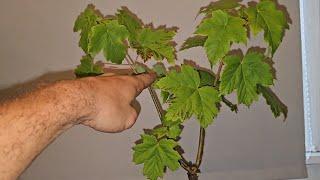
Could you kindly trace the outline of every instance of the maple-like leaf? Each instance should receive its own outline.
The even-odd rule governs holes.
[[[182,126],[179,124],[174,124],[176,125],[168,126],[163,126],[163,125],[152,130],[152,134],[156,135],[159,138],[165,137],[166,135],[166,137],[172,139],[176,139],[179,135],[180,137],[180,135],[182,131]]]
[[[271,89],[267,87],[261,86],[263,85],[258,85],[258,92],[262,94],[266,101],[266,102],[270,107],[273,113],[276,118],[280,116],[281,114],[281,112],[284,116],[284,121],[287,117],[288,109],[286,105],[282,102],[281,101]]]
[[[205,43],[207,39],[207,36],[203,36],[198,35],[191,37],[185,40],[185,41],[180,48],[180,50],[190,49],[191,48],[200,46],[204,46]]]
[[[161,127],[157,127],[151,130],[151,133],[157,137],[159,139],[165,136],[167,136],[168,132],[168,127],[161,125],[159,126]]]
[[[156,60],[160,60],[167,59],[168,63],[173,63],[176,55],[175,54],[175,49],[172,42],[173,38],[176,33],[174,30],[160,29],[153,29],[148,27],[143,29],[138,33],[137,38],[138,45],[137,46],[137,53],[146,61],[152,57]]]
[[[125,41],[129,34],[125,26],[119,24],[118,21],[114,20],[107,20],[102,23],[93,27],[89,37],[90,40],[89,45],[89,51],[90,53],[93,57],[101,51],[103,51],[103,52],[105,59],[114,63],[121,64],[123,60],[125,57],[127,50],[127,46],[124,41]]]
[[[256,52],[248,52],[242,60],[240,56],[233,55],[225,57],[223,61],[226,65],[221,77],[220,89],[220,93],[224,95],[229,94],[236,89],[238,97],[238,102],[244,104],[248,106],[254,101],[258,99],[257,86],[259,84],[266,86],[273,84],[273,76],[271,72],[271,66],[265,62],[264,63],[265,58],[263,54]]]
[[[204,36],[208,37],[204,45],[207,55],[207,56],[213,66],[216,62],[222,58],[229,52],[231,44],[234,42],[241,43],[247,43],[247,34],[246,29],[244,26],[246,21],[240,18],[228,14],[228,13],[221,10],[217,10],[212,12],[212,17],[205,19],[201,23],[197,28],[195,34]]]
[[[170,138],[175,139],[181,135],[182,131],[182,129],[180,125],[175,125],[168,127],[168,132],[167,136]]]
[[[134,152],[133,157],[133,161],[137,164],[144,164],[143,172],[145,176],[152,180],[156,180],[160,177],[163,177],[163,173],[166,167],[173,171],[177,170],[180,166],[179,161],[181,158],[180,154],[174,149],[179,144],[175,141],[170,139],[164,139],[158,140],[155,136],[151,135],[143,134],[145,135],[141,135],[142,139],[142,143],[137,145],[133,148]]]
[[[133,13],[127,8],[125,7],[121,7],[123,8],[119,9],[117,14],[116,15],[117,18],[119,23],[120,24],[125,26],[130,34],[129,37],[129,41],[131,46],[135,47],[137,43],[137,42],[136,38],[139,31],[143,28],[143,24],[141,20]]]
[[[163,63],[156,63],[158,64],[154,64],[152,69],[157,75],[157,77],[161,77],[165,76],[165,75],[167,72],[166,68]]]
[[[259,33],[259,32],[263,30],[264,32],[264,38],[268,43],[271,48],[272,52],[273,55],[279,46],[283,38],[285,29],[290,27],[289,26],[287,20],[284,13],[276,8],[276,4],[272,1],[268,0],[265,0],[260,2],[255,6],[249,7],[246,11],[246,12],[248,16],[249,24],[252,31],[255,35]]]
[[[205,86],[214,86],[215,78],[215,74],[212,73],[204,70],[198,70],[200,77],[200,87]]]
[[[149,71],[148,67],[144,65],[139,63],[135,63],[133,66],[134,72],[136,74],[140,74],[145,73]]]
[[[201,7],[198,13],[198,14],[202,14],[203,13],[207,15],[211,13],[216,10],[227,10],[234,9],[241,6],[242,5],[238,2],[241,2],[241,0],[218,0],[220,1],[212,2],[208,5],[204,7]]]
[[[163,105],[165,102],[166,104],[169,99],[171,95],[169,92],[165,91],[161,91],[160,94],[162,101]]]
[[[214,87],[208,86],[204,86],[200,87],[200,82],[201,82],[199,74],[194,68],[188,65],[182,65],[181,72],[172,71],[168,73],[166,77],[161,78],[156,84],[161,90],[166,91],[172,93],[175,97],[167,110],[165,117],[167,121],[183,121],[189,118],[194,114],[197,118],[199,122],[202,127],[206,127],[213,122],[213,118],[217,115],[218,111],[216,104],[221,100],[218,92]]]
[[[81,64],[75,69],[75,73],[77,77],[97,76],[98,75],[103,74],[103,69],[98,65],[94,64],[94,63],[93,59],[90,56],[86,55],[88,56],[84,56],[81,60]]]
[[[92,5],[88,5],[86,9],[79,15],[75,22],[73,30],[76,32],[81,31],[80,36],[79,46],[82,48],[85,53],[89,53],[88,52],[89,34],[91,30],[92,27],[98,24],[102,19],[101,15],[97,13],[93,6]]]

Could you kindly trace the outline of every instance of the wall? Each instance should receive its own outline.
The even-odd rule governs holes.
[[[286,179],[290,177],[305,177],[304,156],[303,114],[299,25],[299,11],[298,0],[281,0],[279,4],[284,4],[290,13],[293,24],[287,33],[274,59],[274,66],[278,70],[276,83],[274,89],[277,93],[288,106],[289,112],[287,121],[283,123],[281,118],[275,119],[263,99],[253,104],[250,110],[241,105],[239,114],[235,115],[225,108],[216,120],[215,124],[208,129],[203,167],[202,179],[244,179],[248,180],[265,179]],[[28,81],[41,76],[40,80],[49,80],[63,78],[70,78],[70,70],[77,65],[82,54],[81,50],[77,47],[78,35],[72,32],[73,23],[78,14],[86,7],[87,3],[92,2],[103,12],[110,14],[114,13],[118,7],[124,5],[128,7],[146,22],[152,22],[156,25],[166,24],[170,26],[179,26],[180,30],[176,38],[178,44],[191,35],[199,21],[193,21],[197,11],[201,6],[206,5],[209,1],[197,1],[193,0],[177,1],[164,0],[160,1],[151,0],[131,1],[120,0],[118,1],[104,0],[89,1],[71,0],[66,1],[58,0],[54,1],[44,0],[11,0],[2,2],[0,8],[0,88],[5,89],[0,92],[2,98],[15,92],[10,86]],[[114,179],[118,180],[127,179],[144,179],[141,175],[141,166],[135,166],[131,161],[133,143],[139,138],[142,128],[153,127],[159,121],[150,97],[146,91],[138,99],[142,105],[142,110],[138,121],[132,129],[120,134],[103,134],[82,126],[75,127],[64,134],[53,143],[38,157],[21,178],[25,180],[86,179]],[[197,141],[196,135],[198,130],[197,124],[192,121],[187,121],[181,144],[185,149],[187,159],[194,157],[195,145]],[[193,59],[199,64],[207,66],[204,53],[200,48],[179,53],[178,59]],[[166,179],[184,179],[184,172],[180,169],[177,174],[169,173]],[[260,40],[254,38],[254,44],[262,44]]]

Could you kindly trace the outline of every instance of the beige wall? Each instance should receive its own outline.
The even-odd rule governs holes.
[[[217,119],[216,124],[208,128],[202,179],[244,179],[248,180],[267,179],[285,179],[289,177],[300,177],[305,175],[304,162],[302,89],[299,26],[299,15],[298,0],[280,0],[280,4],[285,4],[290,12],[293,23],[277,53],[274,58],[278,81],[274,89],[288,106],[289,112],[287,122],[283,123],[281,118],[275,119],[263,99],[252,105],[251,110],[241,106],[238,115],[232,114],[225,108]],[[45,73],[54,72],[41,78],[48,79],[57,79],[65,77],[70,77],[68,72],[58,72],[74,68],[77,65],[82,54],[81,50],[77,47],[78,35],[72,32],[73,23],[78,14],[84,9],[87,3],[92,2],[103,12],[114,13],[117,8],[123,5],[127,6],[146,22],[152,22],[156,25],[166,24],[181,27],[176,39],[179,45],[191,34],[198,23],[194,18],[200,6],[206,5],[209,1],[186,0],[182,1],[162,0],[120,0],[116,1],[106,0],[87,1],[73,0],[64,1],[60,0],[51,1],[47,0],[9,0],[0,2],[0,88],[7,88],[11,85],[33,79]],[[105,179],[121,180],[130,179],[143,179],[140,173],[142,168],[131,163],[131,147],[144,128],[152,127],[159,122],[149,94],[145,92],[138,98],[142,106],[142,112],[136,125],[130,130],[120,134],[103,134],[81,126],[73,128],[59,138],[44,151],[24,174],[21,179],[30,180],[68,180],[72,179],[83,180],[90,179],[94,180]],[[195,151],[196,136],[198,129],[196,122],[190,121],[186,123],[181,144],[185,149],[188,159],[194,156],[189,153]],[[207,65],[203,51],[199,49],[194,49],[177,54],[179,59],[194,59],[198,64]],[[177,174],[170,174],[167,179],[184,179],[184,172],[180,169]],[[0,91],[2,97],[12,93],[12,89]],[[255,39],[253,44],[261,44],[260,40]]]

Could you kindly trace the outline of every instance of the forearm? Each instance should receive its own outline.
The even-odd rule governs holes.
[[[152,84],[156,78],[155,74],[142,74],[135,76],[118,76],[106,77],[102,76],[98,77],[83,78],[75,80],[59,82],[37,90],[30,93],[22,97],[0,105],[0,180],[7,180],[16,179],[38,154],[59,135],[67,129],[76,124],[81,123],[99,131],[106,132],[120,132],[129,128],[134,124],[138,116],[138,112],[131,104],[140,93],[144,89]]]
[[[0,179],[16,179],[20,174],[44,148],[54,140],[61,133],[75,124],[79,123],[79,120],[85,117],[93,103],[89,100],[88,95],[83,94],[78,90],[82,88],[83,84],[74,81],[75,84],[70,85],[70,82],[64,82],[56,83],[35,91],[22,97],[0,105]]]

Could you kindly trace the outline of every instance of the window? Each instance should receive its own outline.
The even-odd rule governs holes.
[[[300,0],[301,33],[302,47],[303,80],[304,92],[304,106],[305,128],[306,136],[305,134],[306,150],[308,159],[312,161],[316,159],[320,163],[320,158],[319,154],[320,150],[320,69],[320,17],[320,0]]]

